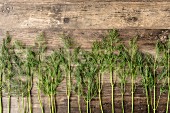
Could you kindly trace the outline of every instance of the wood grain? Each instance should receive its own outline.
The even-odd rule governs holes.
[[[100,29],[91,30],[91,29],[82,30],[76,29],[71,29],[73,30],[67,29],[64,30],[60,29],[16,29],[14,30],[9,30],[9,32],[13,38],[15,40],[19,40],[23,42],[24,44],[29,45],[34,45],[35,41],[36,36],[37,38],[43,31],[45,34],[45,38],[47,42],[48,46],[49,49],[53,49],[58,48],[63,46],[62,37],[65,35],[71,37],[77,44],[83,48],[88,49],[90,49],[93,42],[97,40],[100,40],[107,35],[109,30],[107,29],[104,30]],[[118,33],[120,34],[120,39],[127,45],[129,40],[134,37],[137,36],[138,38],[138,44],[141,51],[146,52],[153,54],[154,54],[155,51],[154,50],[155,41],[158,39],[164,40],[164,38],[167,39],[169,34],[170,34],[170,30],[166,29],[148,30],[150,29],[118,29]],[[1,28],[0,32],[1,38],[2,41],[2,38],[5,38],[5,34],[6,30],[2,30]]]
[[[169,0],[139,0],[141,1],[137,0],[0,0],[0,3],[17,3],[15,2],[20,3],[74,3],[81,2],[85,3],[92,2],[170,2]]]
[[[120,29],[170,29],[170,2],[148,2],[150,3],[142,2],[108,2],[110,3],[102,2],[91,2],[87,3],[77,3],[67,4],[61,3],[63,4],[47,3],[36,3],[38,4],[30,3],[12,3],[0,4],[0,23],[1,29],[5,29],[7,30],[21,28],[28,28],[32,29],[35,28],[46,29],[50,28],[65,29],[111,29],[113,28]]]
[[[62,46],[61,35],[64,34],[74,38],[82,47],[86,49],[90,49],[91,48],[91,44],[96,40],[101,40],[101,38],[105,36],[108,32],[108,30],[98,30],[100,29],[93,30],[89,29],[89,30],[71,30],[49,29],[16,29],[9,31],[9,32],[15,40],[20,40],[24,42],[25,44],[30,45],[34,45],[35,39],[35,38],[39,33],[44,32],[45,32],[46,39],[48,43],[48,47],[54,49],[59,47],[59,45]],[[166,30],[162,29],[154,30],[145,29],[141,30],[137,29],[136,30],[132,29],[127,29],[129,30],[123,29],[119,29],[118,32],[119,30],[120,37],[125,44],[127,44],[130,39],[135,36],[139,36],[138,44],[141,50],[145,52],[153,53],[154,55],[154,43],[157,39],[161,39],[162,36],[167,36],[170,32],[170,30]],[[144,91],[143,87],[140,83],[140,77],[136,80],[135,103],[135,112],[144,113],[147,111],[146,100]],[[105,113],[111,113],[111,87],[109,81],[109,77],[106,73],[106,75],[104,75],[104,81],[102,95],[103,105]],[[57,101],[57,107],[58,113],[67,113],[67,108],[66,87],[65,83],[66,85],[65,79],[59,87],[58,86],[58,91],[56,99]],[[41,112],[37,96],[37,92],[36,79],[34,79],[34,83],[32,91],[32,93],[33,111],[37,113],[42,113]],[[127,113],[131,113],[131,88],[130,79],[128,83],[128,80],[127,83],[125,97],[125,108]],[[121,112],[121,97],[119,81],[118,79],[115,88],[115,109],[117,113]],[[166,107],[166,103],[167,95],[166,93],[161,96],[161,100],[158,109],[157,113],[164,113]],[[76,95],[73,91],[72,93],[71,100],[71,112],[76,113],[78,113],[77,99]],[[98,98],[96,98],[98,97],[94,98],[91,104],[92,112],[95,113],[100,113]],[[12,99],[12,103],[11,108],[13,112],[13,113],[17,113],[20,111],[18,107],[18,101],[17,97],[13,97]],[[48,98],[42,92],[42,98],[43,104],[45,108],[46,113],[50,113],[48,103]],[[7,111],[7,98],[5,94],[4,95],[3,99],[4,105],[4,112],[6,113]],[[85,103],[82,97],[81,102],[81,104],[83,113],[87,112],[86,111]],[[0,30],[3,37],[5,37],[5,30]],[[156,93],[159,94],[159,92]]]
[[[118,29],[122,42],[127,45],[129,40],[137,35],[139,37],[138,42],[139,47],[141,51],[150,53],[154,55],[155,53],[154,47],[156,39],[159,39],[163,41],[167,39],[170,32],[170,0],[100,0],[0,0],[0,42],[5,36],[7,30],[13,36],[13,41],[17,39],[21,41],[25,44],[29,46],[35,44],[35,39],[40,33],[44,32],[47,42],[49,50],[58,48],[64,45],[61,38],[64,34],[65,35],[72,37],[81,47],[86,49],[90,49],[92,44],[96,40],[101,40],[102,37],[105,37],[109,29],[115,28]],[[135,113],[146,113],[147,110],[145,94],[142,86],[140,83],[140,77],[136,80],[135,103]],[[105,74],[102,95],[102,99],[103,103],[104,113],[111,113],[111,87],[109,81],[109,76]],[[58,88],[58,93],[56,98],[57,102],[57,113],[67,113],[66,82],[65,84],[65,79]],[[37,95],[36,79],[34,79],[34,83],[32,91],[33,113],[41,113]],[[128,81],[126,88],[125,99],[125,113],[131,113],[131,86]],[[115,89],[115,109],[116,113],[121,113],[121,96],[120,92],[119,81],[118,80]],[[18,113],[22,112],[21,99],[20,102],[15,95],[12,99],[11,107],[12,113]],[[166,107],[167,94],[165,92],[161,97],[157,113],[165,113]],[[76,93],[72,92],[71,101],[71,113],[78,113],[78,109]],[[92,100],[91,106],[93,113],[100,113],[99,102],[97,97]],[[46,113],[50,113],[48,103],[48,98],[42,93],[42,99],[43,103]],[[7,113],[8,98],[4,92],[3,99],[4,113]],[[82,113],[86,113],[86,107],[82,97],[81,101]],[[25,97],[25,105],[27,99]],[[159,93],[159,89],[157,93]]]

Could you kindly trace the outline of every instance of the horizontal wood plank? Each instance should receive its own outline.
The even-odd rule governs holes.
[[[35,28],[46,29],[50,28],[65,29],[113,29],[111,28],[121,29],[170,29],[170,2],[148,2],[150,3],[142,2],[112,2],[108,3],[102,2],[90,2],[88,3],[76,3],[70,4],[40,3],[36,4],[32,3],[14,3],[0,4],[0,23],[1,29],[7,30],[21,28]]]
[[[67,29],[63,30],[59,29],[17,29],[13,30],[10,30],[9,32],[13,38],[14,40],[18,40],[22,42],[27,45],[34,45],[35,41],[36,36],[37,37],[43,32],[45,33],[45,37],[49,49],[55,49],[63,46],[63,44],[62,37],[65,35],[73,38],[77,44],[78,45],[82,47],[82,48],[89,49],[91,48],[93,42],[97,40],[100,40],[107,35],[109,30],[96,29],[94,30],[89,29],[83,30],[73,29],[71,30]],[[170,34],[170,30],[166,29],[148,30],[150,29],[118,29],[118,33],[120,34],[120,38],[127,46],[130,39],[136,36],[138,36],[138,45],[141,51],[146,52],[153,54],[155,53],[154,48],[156,39],[165,40],[167,39],[169,34]],[[6,32],[6,30],[2,30],[1,28],[0,33],[0,40],[2,40],[2,38],[5,38]]]
[[[82,2],[86,3],[91,2],[170,2],[169,0],[139,0],[141,1],[137,0],[0,0],[0,3],[17,3],[15,2],[20,3],[73,3]]]

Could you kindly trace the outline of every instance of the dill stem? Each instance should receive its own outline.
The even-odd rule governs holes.
[[[49,103],[50,113],[52,113],[51,104],[51,98],[49,94],[48,99],[49,97]]]
[[[122,103],[122,113],[124,113],[124,85],[125,84],[121,83],[121,91]]]
[[[153,88],[154,92],[154,99],[153,102],[154,100],[153,105],[154,103],[153,107],[154,105],[153,109],[153,113],[156,113],[156,62],[157,56],[156,56],[154,64],[154,87],[153,85],[154,89]]]
[[[91,103],[89,99],[89,107],[90,113],[92,112],[90,103]]]
[[[103,113],[102,101],[101,96],[101,74],[100,71],[98,77],[99,75],[99,95],[100,107],[102,113]]]
[[[54,107],[54,113],[57,113],[56,106],[56,95],[52,96],[54,97],[53,103]]]
[[[0,113],[3,113],[3,108],[2,95],[2,88],[0,91]],[[0,81],[2,87],[2,74],[1,72]]]
[[[68,104],[68,113],[70,113],[70,95],[67,96]]]
[[[44,113],[44,111],[42,103],[41,96],[40,84],[40,80],[41,74],[40,76],[41,72],[41,68],[40,63],[38,69],[39,67],[39,73],[38,74],[39,78],[38,83],[38,100],[40,104],[41,112]],[[39,55],[39,57],[40,57],[40,56]],[[39,59],[40,61],[40,58]]]
[[[41,96],[40,97],[41,92],[39,88],[39,81],[38,83],[38,100],[40,104],[41,112],[44,113],[44,111],[42,103]]]
[[[112,89],[112,113],[114,113],[114,86],[113,79],[113,75],[112,66],[110,69],[110,81]]]
[[[122,92],[121,96],[122,94],[122,113],[124,113],[124,93]]]
[[[3,111],[3,107],[2,96],[2,91],[0,91],[0,113],[4,112]]]
[[[68,113],[70,113],[70,100],[71,86],[71,55],[69,54],[71,54],[69,50],[68,51],[68,67],[69,65],[68,69],[69,67],[68,72],[68,78],[67,83],[68,81],[67,88],[67,92],[68,106]],[[67,78],[66,77],[66,79],[67,79]]]
[[[23,109],[23,113],[25,113],[25,103],[24,98],[24,94],[22,92],[22,103]]]
[[[87,99],[86,104],[86,113],[89,113],[89,103]]]
[[[10,81],[8,79],[8,113],[10,113],[11,104],[11,100],[10,89]]]
[[[54,113],[54,106],[53,99],[53,95],[51,93],[51,101],[52,113]]]
[[[169,107],[169,103],[170,97],[170,80],[169,67],[169,48],[168,50],[168,71],[167,69],[168,73],[167,71],[168,77],[168,95],[166,109],[166,113],[168,113],[169,109],[168,111]]]
[[[131,109],[131,113],[134,113],[134,75],[132,74],[131,84],[132,90],[131,89],[132,98],[131,103],[132,101]]]
[[[8,113],[10,113],[11,101],[11,97],[12,96],[8,95]]]
[[[28,92],[29,100],[29,113],[32,113],[32,109],[31,100],[31,94],[30,85],[28,86],[29,94]]]
[[[111,85],[112,89],[112,113],[114,113],[114,84]]]
[[[170,78],[168,78],[168,96],[166,108],[166,113],[168,113],[169,109],[168,111],[169,108],[169,104],[170,96],[170,83],[169,85],[170,79],[169,81]]]
[[[80,95],[78,95],[77,99],[78,97],[78,101],[79,113],[81,113],[81,109],[80,102]]]
[[[150,109],[149,98],[147,86],[145,84],[145,93],[146,93],[147,105],[148,113],[150,113]]]

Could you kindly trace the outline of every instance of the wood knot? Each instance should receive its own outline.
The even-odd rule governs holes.
[[[1,9],[1,12],[9,14],[7,13],[10,13],[13,8],[13,7],[7,4],[4,4]]]
[[[64,23],[69,23],[70,19],[68,18],[64,18]]]
[[[136,17],[130,17],[126,19],[128,20],[126,21],[131,22],[135,22],[139,19]]]

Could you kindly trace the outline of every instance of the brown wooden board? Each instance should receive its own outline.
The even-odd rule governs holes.
[[[137,0],[0,0],[0,2],[5,3],[11,3],[15,2],[20,3],[69,3],[84,2],[84,3],[91,2],[170,2],[169,0],[139,0],[141,1]]]
[[[61,46],[62,46],[61,35],[64,34],[69,36],[73,38],[80,45],[84,48],[86,49],[90,49],[92,44],[95,40],[100,40],[108,34],[108,30],[89,30],[70,30],[50,29],[17,29],[13,30],[10,30],[9,32],[13,38],[13,40],[19,40],[23,42],[28,45],[34,45],[36,35],[37,37],[41,32],[45,32],[45,37],[48,43],[48,44],[49,49],[55,49]],[[140,37],[139,38],[138,43],[140,50],[154,54],[154,48],[155,42],[157,39],[161,39],[162,37],[167,38],[167,37],[170,32],[167,28],[167,30],[160,29],[154,30],[145,29],[141,30],[137,29],[127,29],[119,29],[118,32],[119,30],[120,37],[125,44],[127,44],[130,39],[136,36]],[[135,99],[135,113],[137,112],[142,113],[146,113],[147,109],[146,100],[144,90],[142,85],[141,84],[141,79],[140,77],[134,82],[136,82]],[[106,75],[104,75],[104,81],[102,95],[103,106],[105,113],[111,113],[111,87],[109,81],[109,77],[106,73]],[[56,99],[57,101],[57,107],[58,113],[67,113],[67,101],[65,79],[59,87]],[[127,83],[127,84],[125,96],[125,109],[126,113],[130,113],[131,111],[131,90],[130,77]],[[120,113],[121,111],[121,95],[120,90],[119,79],[117,79],[117,83],[115,87],[115,109],[116,113]],[[34,86],[32,90],[32,94],[33,110],[36,113],[41,113],[41,112],[37,95],[37,92],[36,79],[34,79]],[[166,103],[167,95],[166,93],[161,96],[161,98],[160,103],[158,108],[157,113],[164,113],[166,108]],[[12,113],[19,113],[19,111],[22,111],[23,106],[19,106],[22,107],[19,109],[18,101],[18,97],[12,97],[12,103],[11,107]],[[76,96],[74,92],[72,92],[71,101],[71,112],[74,113],[78,113],[77,97]],[[92,100],[91,106],[92,110],[93,113],[100,113],[100,111],[98,97],[97,97]],[[42,98],[43,104],[45,108],[46,113],[50,113],[48,103],[48,97],[43,94],[42,93]],[[7,104],[8,100],[6,95],[5,93],[3,98],[4,106],[4,112],[6,113],[7,111]],[[83,98],[81,100],[81,105],[83,113],[87,112],[86,111],[86,105]],[[5,30],[0,30],[1,35],[4,39],[5,37]]]
[[[118,29],[121,38],[123,43],[127,45],[129,40],[134,37],[138,35],[138,44],[141,51],[150,53],[154,55],[155,54],[154,45],[155,47],[155,42],[158,38],[163,41],[167,39],[170,32],[170,0],[101,0],[0,0],[0,40],[5,37],[6,31],[9,31],[13,38],[13,40],[18,40],[22,41],[25,45],[34,45],[35,39],[40,33],[45,32],[45,37],[47,41],[49,51],[52,49],[56,49],[64,45],[61,39],[62,35],[67,35],[73,38],[81,47],[86,49],[90,49],[92,44],[96,40],[101,40],[102,37],[106,36],[108,30],[114,28]],[[134,113],[147,113],[147,108],[145,94],[139,78],[138,77],[136,81],[135,102],[135,109]],[[111,87],[109,81],[109,76],[105,74],[102,95],[102,99],[103,103],[104,113],[111,113]],[[67,113],[67,109],[66,84],[64,80],[58,89],[58,93],[56,98],[57,102],[57,109],[58,113]],[[131,113],[131,85],[129,80],[126,87],[125,100],[125,113]],[[32,92],[33,113],[41,113],[41,112],[37,96],[36,80],[34,78],[34,86]],[[121,113],[121,97],[119,85],[119,80],[115,87],[115,109],[116,113]],[[11,109],[11,113],[18,113],[22,112],[23,107],[18,105],[18,97],[12,97]],[[166,93],[161,96],[160,104],[158,108],[157,113],[165,113],[166,107],[167,94]],[[77,96],[72,91],[71,102],[71,113],[78,113]],[[100,113],[99,102],[97,97],[92,100],[91,107],[93,113]],[[46,113],[50,113],[49,108],[47,95],[42,94],[42,98]],[[4,94],[3,101],[4,113],[7,113],[7,109],[8,101],[7,96],[8,95]],[[86,107],[82,97],[81,101],[82,113],[86,113]]]
[[[114,28],[119,29],[170,29],[170,2],[108,2],[110,3],[102,2],[96,2],[80,3],[75,3],[68,4],[62,3],[34,3],[0,3],[0,23],[1,29],[5,29],[7,30],[21,28],[29,28],[31,29],[36,28],[45,29],[49,28],[68,29],[110,29]]]

